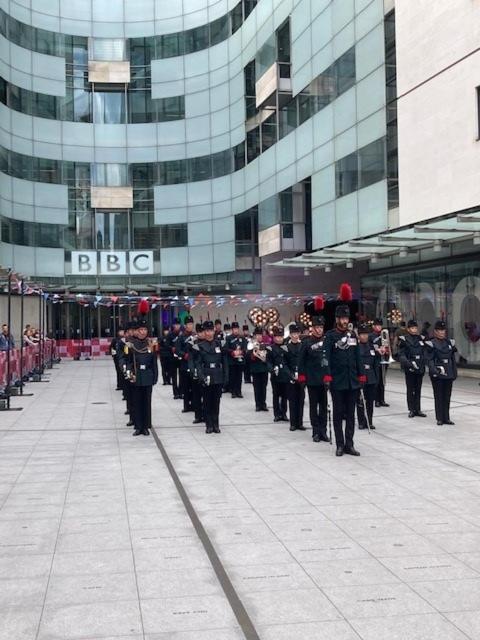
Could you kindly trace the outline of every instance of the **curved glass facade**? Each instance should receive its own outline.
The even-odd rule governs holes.
[[[19,263],[28,259],[32,273],[48,283],[76,283],[74,252],[152,250],[153,262],[149,282],[221,279],[258,287],[259,255],[268,255],[270,246],[283,253],[329,245],[364,228],[382,231],[388,217],[386,136],[385,23],[382,0],[312,2],[305,0],[272,1],[242,0],[233,6],[225,1],[190,0],[187,12],[179,0],[159,10],[154,0],[145,0],[133,12],[132,3],[119,0],[90,2],[59,0],[58,15],[34,1],[28,9],[11,0],[9,12],[0,9],[0,126],[2,133],[0,152],[0,261],[26,272]],[[102,287],[113,280],[100,272],[90,283]],[[118,284],[135,283],[135,275],[118,275]],[[274,208],[264,217],[265,203]]]

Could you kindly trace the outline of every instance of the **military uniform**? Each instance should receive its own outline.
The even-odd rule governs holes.
[[[134,336],[126,345],[124,350],[126,366],[126,375],[127,379],[132,386],[133,413],[133,417],[135,428],[134,435],[149,435],[149,429],[151,426],[151,403],[152,389],[158,380],[158,372],[157,355],[149,339],[148,338],[142,339]]]
[[[228,383],[227,376],[226,360],[221,342],[212,336],[212,340],[205,339],[197,342],[194,346],[195,356],[194,354],[195,366],[197,367],[199,379],[203,387],[203,398],[206,428],[206,433],[220,433],[219,422],[219,417],[220,401],[224,384]],[[213,331],[213,322],[207,321],[203,325],[204,331],[208,332]]]
[[[437,331],[446,331],[446,324],[442,321],[438,321],[434,327],[434,337],[430,340],[426,341],[426,355],[429,373],[431,379],[434,395],[436,420],[438,425],[446,424],[451,425],[455,424],[450,420],[450,404],[453,382],[457,376],[457,366],[455,358],[455,354],[457,351],[454,340],[447,338],[441,338],[436,335]]]
[[[179,383],[179,374],[180,360],[176,352],[177,343],[180,337],[180,328],[178,319],[175,317],[173,322],[174,326],[168,337],[167,342],[171,354],[170,367],[170,376],[172,383],[173,399],[182,399]]]
[[[133,332],[136,327],[136,321],[132,321],[127,324],[126,334],[121,343],[117,343],[117,353],[118,363],[122,376],[122,380],[121,385],[123,393],[123,397],[126,403],[126,410],[125,412],[129,417],[128,421],[126,426],[134,426],[134,415],[133,392],[133,388],[129,381],[126,379],[128,347],[127,349],[126,346],[127,342],[133,339]]]
[[[288,386],[289,413],[290,419],[290,430],[306,430],[303,424],[303,418],[305,395],[304,385],[299,379],[299,371],[300,355],[302,348],[302,341],[295,342],[290,338],[287,345],[286,362],[293,379]],[[300,333],[299,327],[293,325],[290,329],[290,336],[295,332]]]
[[[371,429],[375,429],[373,422],[373,414],[376,391],[380,374],[380,356],[368,339],[366,343],[359,341],[359,347],[361,362],[362,362],[366,378],[366,382],[363,387],[363,389],[359,389],[357,403],[357,418],[359,425],[359,429],[363,429],[367,428],[367,419],[368,425]],[[360,326],[358,331],[359,335],[364,334],[370,334],[369,326],[365,324]]]
[[[162,377],[163,381],[163,385],[171,385],[171,369],[173,357],[169,344],[168,333],[168,329],[160,338],[158,342],[159,346],[159,355],[161,366]]]
[[[189,359],[191,356],[191,350],[193,343],[193,331],[189,329],[191,324],[193,329],[193,318],[189,316],[185,318],[185,327],[176,342],[175,349],[175,355],[179,362],[179,379],[180,391],[183,398],[183,413],[193,411],[192,402],[192,378],[189,369]]]
[[[270,376],[272,389],[272,403],[275,422],[288,421],[287,413],[288,395],[288,388],[292,380],[294,380],[293,375],[288,366],[286,356],[287,358],[288,349],[287,345],[275,343],[275,337],[281,337],[283,343],[283,329],[276,327],[273,330],[274,341],[268,354],[268,359],[267,363],[271,372]]]
[[[324,380],[330,387],[333,403],[333,419],[337,449],[336,455],[341,456],[345,453],[352,455],[360,455],[354,448],[353,442],[355,423],[355,408],[359,388],[367,381],[360,355],[358,340],[354,333],[347,330],[346,325],[350,315],[348,306],[339,306],[336,310],[337,327],[326,334],[324,348],[327,365]],[[343,431],[343,422],[344,416],[346,421],[345,435]]]
[[[327,395],[327,390],[324,383],[324,377],[328,372],[327,367],[328,363],[325,356],[325,337],[323,334],[319,337],[312,335],[302,338],[302,346],[299,359],[299,381],[306,384],[309,398],[310,420],[312,428],[312,435],[314,442],[329,441],[327,434],[328,402]],[[313,318],[313,325],[317,327],[324,327],[324,322],[323,318]]]
[[[407,403],[410,419],[416,416],[423,417],[427,415],[421,411],[421,392],[425,368],[425,353],[426,349],[424,336],[417,334],[413,334],[408,332],[398,336],[398,351],[397,356],[405,376],[407,395]],[[413,320],[408,322],[408,328],[417,327],[417,322]]]
[[[251,379],[250,366],[250,360],[246,356],[244,366],[244,382],[249,384],[253,381]],[[249,333],[249,329],[248,325],[243,325],[242,330],[246,346],[248,346],[248,344],[251,339],[251,337]]]
[[[375,397],[375,406],[380,407],[388,407],[389,405],[385,400],[385,382],[388,369],[388,364],[380,364],[380,367]],[[379,351],[382,347],[382,343],[381,328],[380,331],[373,331],[370,335],[370,340],[374,346],[375,350]],[[374,320],[374,325],[381,327],[383,324],[383,319],[378,318]],[[381,360],[388,358],[388,353],[381,357]]]
[[[116,390],[123,390],[123,375],[121,369],[119,365],[119,353],[123,348],[123,339],[122,341],[123,331],[121,336],[120,334],[120,329],[117,336],[112,339],[110,344],[109,351],[112,357],[115,368],[116,374]]]
[[[271,347],[262,343],[249,350],[248,357],[250,361],[250,371],[253,383],[256,411],[268,411],[266,401],[266,397],[268,381],[268,371],[269,369],[267,361],[268,354],[271,349]],[[257,329],[254,333],[253,341],[254,346],[257,338],[262,335],[262,331]]]
[[[203,389],[199,379],[196,355],[196,346],[200,340],[203,340],[203,336],[201,336],[203,330],[201,324],[197,323],[195,330],[196,330],[196,334],[193,339],[191,352],[191,356],[188,361],[189,365],[189,373],[191,377],[192,385],[192,406],[194,413],[194,417],[193,424],[199,424],[205,421],[203,407]]]
[[[225,346],[228,356],[228,373],[230,389],[232,398],[242,398],[242,376],[246,358],[247,342],[245,338],[239,334],[235,336],[232,332],[226,339]],[[232,322],[232,330],[240,329],[238,322]]]

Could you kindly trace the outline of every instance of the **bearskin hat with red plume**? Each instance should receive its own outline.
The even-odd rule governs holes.
[[[137,309],[137,313],[141,316],[145,316],[149,313],[150,309],[150,306],[148,300],[144,299],[142,299],[138,304]]]

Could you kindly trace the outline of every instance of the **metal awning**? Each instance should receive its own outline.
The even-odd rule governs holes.
[[[275,263],[271,263],[271,266],[287,268],[297,267],[306,269],[317,268],[324,268],[329,272],[333,266],[340,265],[352,269],[355,262],[368,260],[374,263],[381,259],[392,256],[407,257],[409,253],[425,249],[432,249],[440,252],[444,247],[457,242],[470,240],[480,247],[480,210],[474,210],[467,213],[453,214],[413,224],[395,229],[329,246],[292,258],[287,258]]]

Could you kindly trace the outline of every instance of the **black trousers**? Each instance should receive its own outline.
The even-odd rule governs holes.
[[[183,397],[183,405],[185,411],[192,411],[192,379],[188,371],[180,368],[179,372],[180,382],[180,392]]]
[[[355,408],[358,391],[353,389],[341,390],[336,390],[332,389],[331,392],[333,404],[333,421],[335,434],[335,438],[337,447],[353,447],[353,440],[355,425]],[[345,436],[343,430],[343,421],[344,415],[346,420]]]
[[[222,393],[222,385],[211,385],[203,387],[203,401],[206,426],[208,428],[213,428],[219,425],[219,419],[220,401]]]
[[[170,377],[171,379],[171,359],[167,356],[160,356],[161,371],[162,375],[162,379],[164,384],[170,384],[171,382]]]
[[[116,385],[117,389],[122,389],[123,387],[123,381],[124,377],[120,368],[117,357],[114,357],[113,359],[116,372]]]
[[[288,391],[289,409],[290,417],[290,426],[297,428],[303,426],[303,418],[305,395],[304,385],[297,383],[293,384],[288,384]]]
[[[407,393],[407,402],[408,410],[416,414],[421,411],[421,393],[423,378],[423,373],[422,375],[409,372],[405,372],[405,376]]]
[[[378,385],[377,383],[376,390],[375,402],[382,404],[385,403],[385,384],[388,367],[388,365],[380,365]]]
[[[323,436],[327,436],[327,391],[324,385],[312,385],[308,387],[310,421],[312,428],[312,436],[318,435]]]
[[[204,420],[203,399],[203,390],[201,385],[198,380],[192,380],[192,406],[196,420]]]
[[[230,363],[229,370],[229,387],[232,394],[233,395],[237,396],[241,395],[242,387],[242,383],[243,365]]]
[[[124,388],[123,386],[126,403],[127,410],[129,414],[130,420],[135,426],[134,411],[134,402],[133,398],[134,394],[134,386],[130,381],[125,381]]]
[[[266,396],[268,380],[268,372],[262,372],[260,373],[252,373],[252,377],[254,390],[254,395],[256,408],[262,408],[266,406]]]
[[[436,379],[431,378],[434,396],[436,420],[444,423],[450,421],[450,404],[453,382],[453,380]]]
[[[134,409],[134,417],[133,419],[136,430],[143,430],[151,428],[151,406],[152,386],[138,386],[132,385],[133,392],[132,397]]]
[[[180,396],[181,392],[179,384],[179,360],[173,359],[170,363],[170,374],[172,385],[172,390],[174,398]]]
[[[369,427],[373,424],[373,418],[374,404],[376,392],[376,384],[368,384],[363,387],[363,393],[366,407]],[[364,428],[367,427],[367,424],[361,390],[358,390],[357,407],[357,417],[359,425]]]
[[[246,359],[244,367],[244,382],[247,383],[251,383],[251,376],[250,367],[250,363],[248,359]]]
[[[278,381],[275,376],[271,375],[272,397],[272,401],[274,416],[276,418],[280,418],[285,417],[287,413],[288,393],[288,387],[289,383],[281,382]]]

